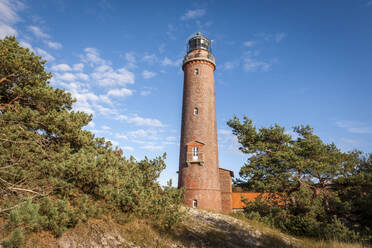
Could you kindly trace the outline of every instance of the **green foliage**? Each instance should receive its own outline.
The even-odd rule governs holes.
[[[33,204],[31,200],[27,200],[26,203],[20,205],[15,208],[10,212],[7,224],[6,223],[6,228],[11,230],[22,226],[28,228],[26,229],[32,231],[36,231],[41,228],[40,227],[42,222],[42,218],[39,214],[39,212],[40,206],[37,204]]]
[[[24,236],[22,231],[20,228],[16,228],[11,234],[10,238],[5,240],[1,242],[1,245],[5,248],[19,248],[22,243],[24,239]]]
[[[152,210],[152,214],[155,218],[155,223],[158,227],[162,228],[169,229],[175,225],[175,224],[180,223],[184,216],[183,213],[179,207],[176,206],[180,205],[183,201],[183,195],[184,197],[183,191],[172,187],[172,183],[171,179],[168,183],[158,195],[161,197],[153,198],[152,206],[156,206]]]
[[[72,111],[73,100],[70,94],[60,89],[53,88],[49,84],[52,74],[45,72],[45,62],[25,48],[21,48],[14,37],[7,37],[0,41],[0,213],[8,220],[7,225],[9,233],[21,227],[26,233],[42,229],[50,231],[57,236],[61,235],[66,229],[90,218],[105,213],[120,216],[124,219],[132,216],[151,220],[157,225],[163,228],[170,228],[180,220],[179,204],[183,193],[169,186],[164,188],[160,187],[157,181],[161,172],[166,166],[164,162],[165,156],[137,161],[132,156],[128,159],[121,156],[117,149],[113,149],[110,142],[106,142],[104,138],[97,138],[90,132],[82,128],[91,121],[92,116],[82,112]]]
[[[353,172],[346,177],[340,177],[335,180],[335,188],[339,197],[339,201],[335,203],[340,211],[342,211],[346,214],[349,214],[352,218],[351,222],[358,227],[358,231],[368,240],[372,240],[372,215],[371,211],[372,207],[372,153],[368,156],[362,157],[360,162]]]
[[[278,125],[257,129],[249,118],[245,117],[242,122],[235,117],[228,122],[241,145],[240,150],[250,155],[247,162],[240,170],[241,179],[236,181],[237,186],[247,190],[277,194],[282,205],[274,204],[273,198],[263,199],[259,198],[254,202],[247,203],[246,213],[248,218],[259,220],[293,234],[301,236],[345,240],[353,240],[359,238],[358,233],[362,234],[364,240],[371,240],[366,231],[371,229],[371,214],[369,210],[372,206],[371,182],[372,176],[372,155],[368,158],[361,156],[360,151],[342,152],[333,143],[329,144],[323,143],[320,138],[313,133],[313,129],[308,126],[299,126],[292,128],[296,138],[286,133],[285,128]]]
[[[54,235],[59,236],[69,227],[72,227],[82,221],[86,221],[91,217],[96,217],[99,215],[99,211],[95,207],[93,202],[88,202],[88,198],[86,195],[74,201],[75,205],[70,205],[70,203],[67,199],[61,200],[62,199],[53,200],[48,197],[41,198],[39,202],[35,203],[29,199],[23,204],[19,205],[10,211],[7,223],[6,224],[6,229],[10,231],[17,228],[22,228],[24,231],[29,232],[37,231],[42,229],[51,231]]]

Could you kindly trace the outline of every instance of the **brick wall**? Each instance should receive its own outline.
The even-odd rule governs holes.
[[[215,65],[201,58],[200,60],[194,58],[192,61],[183,64],[184,76],[182,119],[180,147],[179,174],[178,187],[185,187],[185,205],[192,206],[192,201],[197,200],[199,208],[221,211],[221,197],[218,166],[219,168],[218,155],[217,134],[215,100],[214,73]],[[186,163],[187,159],[187,153],[188,145],[194,141],[198,141],[203,143],[203,163]],[[205,56],[208,51],[201,50],[190,52],[193,53],[200,52],[201,56]],[[194,114],[194,108],[198,108],[198,114]],[[196,69],[198,69],[198,74],[194,74]]]
[[[223,212],[228,213],[232,212],[232,182],[231,171],[220,168],[219,171],[220,182],[221,196],[221,207]]]

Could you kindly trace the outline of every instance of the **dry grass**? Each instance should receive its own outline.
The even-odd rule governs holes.
[[[120,232],[123,237],[128,241],[134,245],[140,247],[145,247],[164,248],[168,247],[172,242],[167,234],[159,231],[155,229],[150,225],[148,224],[146,220],[139,220],[137,219],[125,224],[120,228]]]
[[[371,246],[360,244],[362,243],[347,243],[336,241],[319,241],[312,239],[305,238],[301,240],[303,245],[302,247],[311,248],[366,248]]]
[[[348,243],[337,241],[331,241],[319,240],[308,238],[296,237],[298,243],[294,246],[298,247],[309,248],[367,248],[371,246],[360,243]],[[257,230],[269,236],[275,237],[274,240],[278,238],[283,237],[283,233],[277,229],[269,227],[265,224],[261,222],[247,219],[242,213],[234,213],[230,215],[245,222],[246,222]],[[269,247],[271,246],[266,246]]]

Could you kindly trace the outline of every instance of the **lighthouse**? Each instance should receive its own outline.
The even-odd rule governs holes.
[[[215,60],[211,50],[211,41],[199,33],[188,40],[186,54],[183,60],[182,68],[184,73],[182,117],[180,147],[178,188],[184,187],[185,191],[184,205],[191,207],[218,211],[222,211],[220,178],[221,170],[219,170],[217,134],[215,95],[214,76],[214,72],[216,68]]]

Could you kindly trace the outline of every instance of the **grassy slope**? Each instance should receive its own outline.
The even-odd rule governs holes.
[[[349,244],[337,242],[325,242],[308,239],[303,239],[295,238],[268,227],[259,222],[249,220],[202,210],[186,209],[187,213],[183,223],[179,225],[170,231],[161,231],[154,228],[143,220],[134,220],[128,223],[120,225],[108,218],[104,219],[93,219],[85,223],[81,223],[76,227],[67,231],[61,238],[57,239],[47,232],[34,233],[27,236],[27,240],[23,247],[49,247],[53,248],[62,247],[129,247],[133,248],[142,247],[155,247],[159,248],[172,247],[186,248],[199,247],[222,247],[227,248],[232,247],[236,248],[243,247],[303,247],[318,248],[322,247],[326,248],[354,248],[365,247],[360,244]],[[0,221],[0,235],[1,233],[1,223],[5,223]]]

